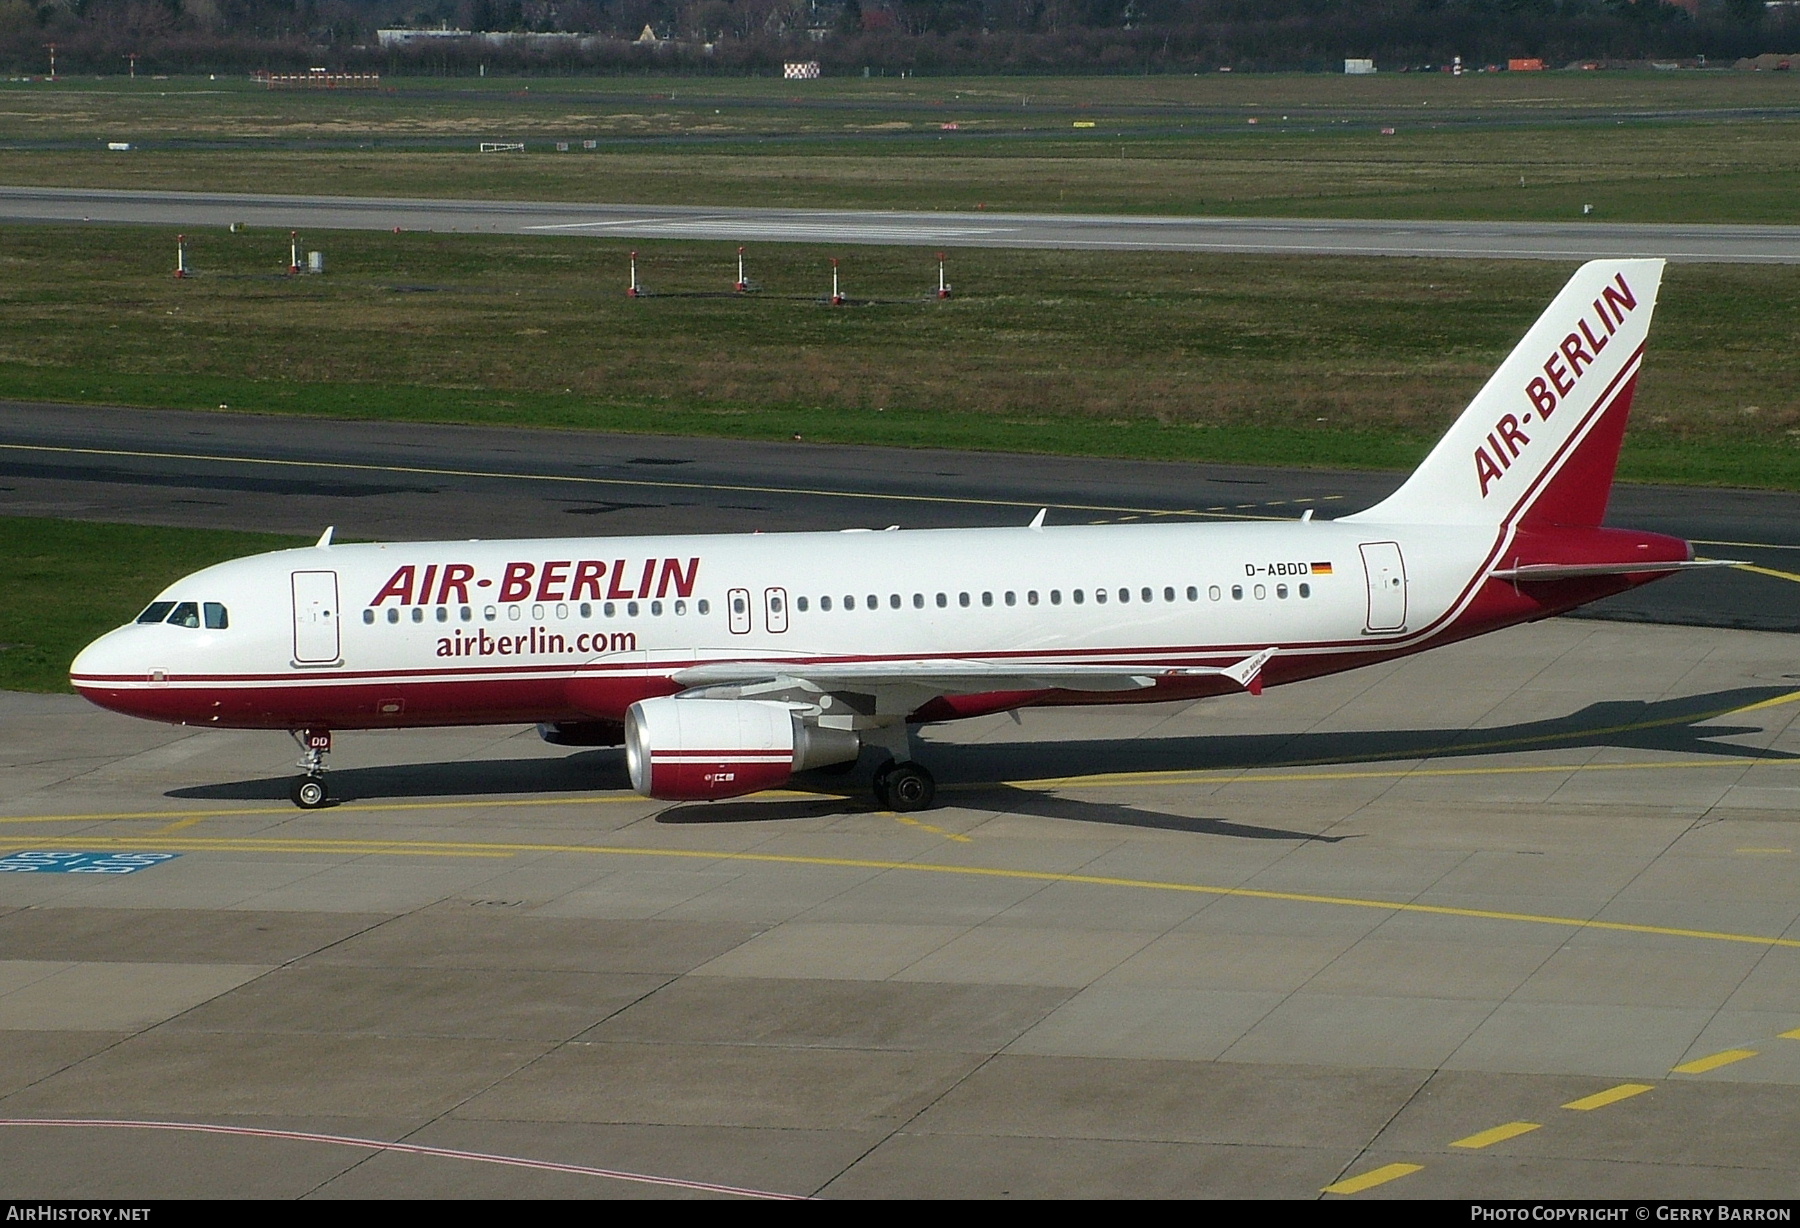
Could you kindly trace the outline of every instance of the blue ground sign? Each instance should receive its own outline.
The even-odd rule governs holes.
[[[127,874],[178,857],[177,853],[155,852],[76,851],[20,851],[0,858],[0,873],[56,873]]]

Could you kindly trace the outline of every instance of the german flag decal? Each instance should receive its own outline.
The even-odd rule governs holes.
[[[1329,575],[1333,574],[1333,565],[1329,562],[1313,562],[1309,565],[1311,574],[1316,575]]]

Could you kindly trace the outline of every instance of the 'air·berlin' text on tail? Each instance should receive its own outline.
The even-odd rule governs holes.
[[[1664,265],[1661,259],[1593,261],[1581,267],[1410,478],[1388,500],[1346,519],[1376,523],[1440,523],[1541,528],[1598,526],[1603,519]]]

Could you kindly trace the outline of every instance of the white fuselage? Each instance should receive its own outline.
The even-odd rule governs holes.
[[[1493,530],[1294,521],[1250,524],[1191,524],[343,545],[278,552],[214,566],[170,585],[157,602],[216,604],[227,610],[227,627],[133,624],[99,639],[73,665],[75,685],[101,702],[161,718],[217,725],[350,727],[511,720],[619,719],[637,697],[670,693],[669,673],[695,663],[738,660],[853,661],[960,659],[1195,665],[1275,646],[1283,665],[1269,681],[1322,673],[1424,645],[1468,603],[1497,546]]]

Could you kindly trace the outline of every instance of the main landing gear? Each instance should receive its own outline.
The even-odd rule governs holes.
[[[930,772],[917,762],[897,762],[890,760],[876,771],[873,781],[873,790],[878,803],[885,808],[902,813],[920,811],[930,808],[935,798],[935,782]]]
[[[331,748],[331,731],[307,729],[290,731],[304,753],[298,765],[305,774],[294,779],[290,788],[290,799],[301,809],[318,809],[328,804],[330,796],[323,777],[326,768],[325,759]]]

